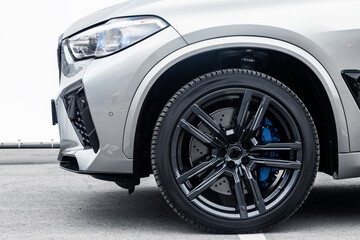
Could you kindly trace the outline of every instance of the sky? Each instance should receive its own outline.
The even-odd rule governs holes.
[[[95,11],[125,1],[123,0],[106,0],[102,1],[86,0],[33,0],[29,1],[23,0],[9,1],[1,5],[0,14],[0,74],[0,107],[1,111],[0,124],[0,142],[36,142],[59,141],[58,126],[52,126],[50,100],[55,97],[58,91],[58,75],[56,51],[58,38],[70,24],[82,17]]]

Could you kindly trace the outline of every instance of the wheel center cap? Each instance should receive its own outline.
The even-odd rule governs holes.
[[[233,160],[237,160],[241,158],[242,156],[243,151],[242,150],[239,146],[233,146],[228,149],[228,153],[229,157]]]

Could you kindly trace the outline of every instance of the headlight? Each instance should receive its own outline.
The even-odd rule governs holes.
[[[101,57],[109,55],[123,49],[144,39],[168,26],[168,24],[159,18],[148,16],[150,17],[137,17],[113,19],[102,25],[89,29],[71,37],[67,40],[68,46],[74,58],[77,60],[94,57]]]

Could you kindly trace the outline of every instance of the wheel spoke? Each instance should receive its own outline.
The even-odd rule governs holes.
[[[244,219],[248,217],[247,209],[245,199],[245,194],[244,192],[242,183],[239,177],[239,171],[241,171],[241,169],[237,168],[237,170],[233,173],[234,181],[234,186],[235,194],[237,202],[237,205],[240,215],[241,218]]]
[[[251,124],[249,130],[252,132],[256,131],[260,125],[262,120],[263,120],[265,114],[271,100],[271,98],[267,96],[264,96],[259,106]]]
[[[253,164],[264,165],[268,167],[271,167],[285,169],[299,170],[301,167],[301,162],[297,161],[293,161],[277,159],[262,157],[260,157],[248,156],[252,163]]]
[[[249,105],[251,101],[252,95],[252,91],[247,89],[244,94],[239,111],[237,118],[238,131],[241,132],[244,126],[243,125],[245,124],[246,116],[248,111]]]
[[[302,143],[300,142],[294,141],[296,142],[277,142],[269,143],[262,145],[257,145],[251,148],[250,151],[291,151],[297,151],[302,149]]]
[[[250,189],[252,193],[254,202],[260,214],[262,214],[266,212],[266,209],[263,197],[262,196],[258,185],[252,174],[250,169],[248,168],[244,168],[245,176],[246,180],[247,179],[250,186]]]
[[[214,138],[202,132],[198,129],[196,128],[185,120],[183,119],[181,119],[178,125],[183,129],[196,138],[205,144],[209,145],[215,148],[221,148],[222,146],[222,144],[220,143]]]
[[[216,182],[219,177],[224,173],[224,169],[227,167],[224,165],[222,166],[214,172],[212,173],[208,176],[186,196],[190,199],[188,200],[192,200],[202,193],[204,191],[209,188],[212,184]]]
[[[176,179],[179,184],[181,184],[187,181],[193,177],[201,173],[210,168],[215,166],[216,164],[221,158],[215,157],[209,160],[204,162],[203,162],[192,168],[178,177]]]
[[[224,129],[220,127],[220,125],[206,113],[196,104],[193,104],[191,107],[191,111],[200,119],[201,119],[204,124],[209,128],[209,130],[221,137],[224,140],[226,140],[226,136],[224,132]]]

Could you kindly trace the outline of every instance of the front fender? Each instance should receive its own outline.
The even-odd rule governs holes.
[[[286,42],[269,38],[261,37],[248,37],[242,36],[240,37],[227,37],[219,38],[198,42],[184,47],[170,54],[155,65],[147,74],[142,81],[135,94],[131,102],[126,122],[124,134],[123,149],[125,155],[129,158],[133,158],[133,152],[136,129],[141,109],[147,95],[153,85],[162,74],[175,64],[187,58],[200,53],[218,49],[240,47],[261,48],[278,51],[295,57],[309,67],[315,74],[321,82],[329,98],[335,119],[338,144],[338,151],[345,153],[350,151],[350,147],[348,129],[343,105],[339,93],[339,89],[348,89],[343,81],[338,81],[334,82],[327,71],[320,62],[309,53],[302,49],[296,46]]]

